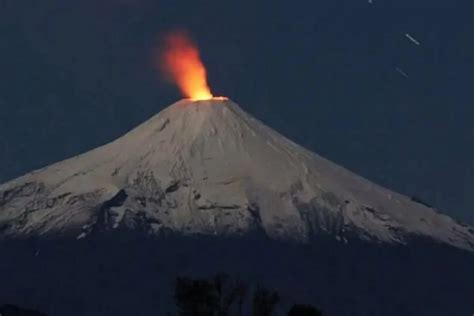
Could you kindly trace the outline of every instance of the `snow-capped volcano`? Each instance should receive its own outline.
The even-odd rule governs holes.
[[[117,140],[89,152],[33,172],[0,186],[0,236],[11,238],[60,234],[80,239],[105,230],[131,229],[153,234],[172,231],[183,234],[240,235],[260,231],[275,239],[308,241],[323,233],[346,243],[352,238],[391,243],[406,243],[413,237],[427,238],[463,249],[474,250],[474,233],[473,229],[408,198],[372,183],[299,146],[252,117],[230,100],[214,99],[203,101],[182,100],[170,106]]]

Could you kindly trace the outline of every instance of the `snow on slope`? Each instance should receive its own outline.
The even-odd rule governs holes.
[[[297,145],[255,119],[229,100],[188,101],[183,99],[167,108],[114,142],[78,156],[38,170],[0,186],[0,237],[14,237],[59,234],[71,235],[77,238],[85,238],[91,233],[122,228],[139,230],[150,234],[171,231],[187,234],[238,235],[256,231],[263,231],[272,238],[306,241],[323,233],[343,241],[353,238],[392,243],[405,243],[412,237],[426,237],[464,249],[474,250],[474,233],[473,229],[399,194],[387,190],[360,177]]]

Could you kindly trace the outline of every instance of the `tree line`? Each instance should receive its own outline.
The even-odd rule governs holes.
[[[202,279],[178,278],[176,282],[174,297],[179,316],[241,316],[245,315],[260,316],[270,316],[275,315],[278,304],[281,303],[281,298],[277,291],[268,289],[261,286],[252,287],[238,279],[234,279],[224,274],[219,274],[212,278]],[[294,304],[287,312],[287,316],[321,316],[322,312],[317,308],[313,306],[304,304]]]
[[[242,316],[246,315],[257,316],[271,316],[276,315],[276,310],[282,300],[278,292],[261,286],[251,286],[244,282],[238,279],[232,278],[224,274],[219,274],[212,278],[204,279],[178,278],[175,285],[174,298],[177,310],[178,316]],[[0,316],[47,316],[47,315],[35,310],[24,309],[14,305],[4,305],[0,307]],[[287,316],[322,316],[322,312],[314,306],[302,304],[295,304],[286,312]]]

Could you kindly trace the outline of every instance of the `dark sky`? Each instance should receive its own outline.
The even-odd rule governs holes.
[[[181,97],[174,87],[162,82],[153,67],[153,49],[163,33],[175,29],[186,29],[198,43],[209,73],[209,79],[215,94],[229,96],[246,110],[293,140],[351,170],[387,187],[409,195],[415,195],[451,215],[474,223],[474,5],[472,0],[374,0],[372,5],[367,0],[261,1],[254,0],[228,1],[89,0],[73,1],[55,0],[37,1],[0,0],[0,181],[8,180],[31,170],[85,151],[112,140]],[[419,47],[404,36],[408,33],[421,42]],[[396,71],[397,67],[406,73],[408,79]]]

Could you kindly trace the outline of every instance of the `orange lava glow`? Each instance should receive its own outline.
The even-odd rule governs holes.
[[[200,58],[199,52],[196,46],[184,33],[175,32],[168,34],[165,38],[164,49],[161,54],[160,63],[161,68],[167,78],[175,82],[186,98],[193,100],[206,100],[214,98],[207,83],[206,70]]]

